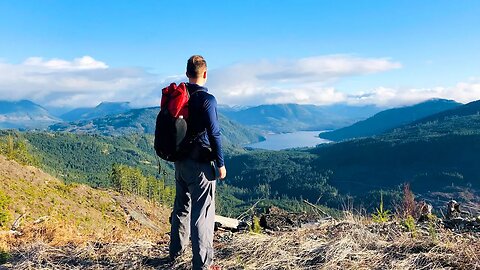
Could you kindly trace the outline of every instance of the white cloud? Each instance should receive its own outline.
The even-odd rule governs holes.
[[[222,68],[210,70],[208,86],[221,104],[236,105],[252,105],[278,103],[292,103],[326,105],[334,103],[365,104],[374,104],[382,106],[396,106],[412,104],[433,98],[453,99],[460,102],[467,102],[480,99],[480,79],[471,78],[452,86],[442,86],[427,88],[396,89],[389,87],[378,87],[365,92],[349,93],[343,92],[335,88],[335,83],[340,80],[345,80],[352,76],[360,76],[387,71],[401,67],[400,63],[384,58],[363,58],[346,55],[332,55],[304,58],[295,60],[261,61],[250,63],[241,63]],[[30,58],[19,64],[13,64],[0,61],[0,99],[14,100],[28,99],[47,106],[65,106],[70,107],[93,106],[103,101],[129,101],[138,106],[153,106],[159,103],[162,88],[173,81],[179,82],[185,80],[184,75],[175,75],[162,78],[141,68],[112,67],[89,56],[84,56],[73,60]]]
[[[40,57],[31,57],[27,59],[22,64],[27,67],[38,68],[42,71],[57,70],[88,70],[103,69],[107,69],[108,67],[104,62],[98,61],[93,58],[89,56],[84,56],[80,58],[76,58],[72,61],[69,61],[60,59],[56,59],[44,60]]]
[[[392,89],[394,88],[380,87],[368,92],[352,94],[345,98],[345,102],[356,104],[373,104],[392,107],[397,106],[414,104],[426,100],[435,98],[450,99],[454,100],[458,102],[466,103],[480,99],[480,80],[472,78],[467,81],[458,83],[456,85],[447,87],[443,86],[428,88]]]
[[[379,86],[368,91],[347,94],[335,88],[335,83],[353,76],[363,76],[369,74],[383,72],[403,67],[400,63],[384,58],[363,58],[346,55],[331,55],[305,58],[294,60],[270,61],[265,60],[252,63],[242,63],[211,71],[208,84],[217,97],[220,103],[232,105],[255,105],[269,103],[291,103],[325,105],[334,103],[363,104],[372,104],[389,107],[408,105],[435,98],[451,99],[464,103],[480,99],[480,81],[473,78],[453,86],[440,86],[428,88],[412,88],[404,89]]]
[[[15,100],[22,99],[31,99],[44,105],[77,107],[82,106],[93,106],[102,101],[132,101],[144,104],[144,100],[139,100],[146,92],[150,93],[155,87],[158,80],[157,76],[149,73],[140,68],[111,68],[105,63],[88,56],[84,56],[71,61],[60,59],[44,59],[37,57],[32,57],[19,64],[0,63],[0,91],[1,99]]]
[[[251,63],[242,63],[211,71],[208,84],[223,99],[222,103],[240,105],[268,103],[286,102],[305,103],[330,103],[339,101],[344,94],[333,92],[332,85],[338,80],[353,76],[358,76],[396,69],[401,67],[400,63],[391,61],[387,58],[363,58],[346,55],[328,55],[289,60],[270,61],[264,60]]]

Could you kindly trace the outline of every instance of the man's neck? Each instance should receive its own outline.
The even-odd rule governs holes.
[[[192,84],[196,84],[200,86],[204,86],[205,85],[205,81],[203,80],[193,79],[189,79],[189,83]]]

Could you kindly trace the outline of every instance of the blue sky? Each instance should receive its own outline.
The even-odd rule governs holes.
[[[140,105],[156,105],[160,88],[171,80],[182,80],[186,59],[193,54],[203,54],[208,61],[210,73],[209,86],[221,103],[236,105],[288,102],[327,104],[339,102],[393,106],[412,103],[433,97],[452,98],[464,102],[480,98],[480,1],[275,1],[47,1],[4,1],[0,2],[0,72],[0,92],[5,99],[29,98],[51,106],[67,106],[90,105],[103,100],[129,100]]]

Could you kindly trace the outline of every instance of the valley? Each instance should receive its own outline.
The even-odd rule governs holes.
[[[379,123],[390,123],[382,129],[370,129],[376,136],[364,138],[363,134],[344,142],[319,145],[313,148],[274,151],[245,149],[246,144],[265,140],[265,130],[258,129],[258,124],[243,125],[231,120],[222,114],[219,115],[225,147],[228,178],[219,184],[218,203],[218,213],[230,216],[238,215],[261,199],[260,207],[274,205],[297,211],[305,208],[301,201],[305,199],[338,210],[346,200],[353,200],[356,207],[373,210],[381,193],[385,195],[385,202],[391,207],[400,200],[401,186],[408,182],[417,196],[428,198],[431,193],[444,192],[451,186],[475,193],[480,187],[480,176],[475,168],[480,166],[475,156],[479,149],[480,128],[478,118],[478,102],[463,105],[447,100],[432,100],[414,106],[384,111],[351,127],[374,120]],[[96,111],[100,108],[112,108],[112,114],[100,109],[104,115],[96,118],[53,124],[47,130],[25,131],[1,131],[0,136],[5,146],[8,136],[25,145],[26,150],[40,167],[69,183],[80,183],[99,188],[112,188],[111,175],[114,166],[122,165],[139,170],[141,174],[158,180],[173,188],[174,184],[172,164],[157,159],[153,150],[153,134],[158,108],[128,109],[119,113],[117,108],[125,108],[125,104],[121,103],[116,106],[101,105],[91,110]],[[471,198],[456,198],[461,201],[475,204],[479,203],[478,196]],[[404,120],[387,120],[399,118],[404,116]],[[408,115],[400,110],[410,110]],[[278,108],[291,108],[283,105]],[[378,122],[380,115],[384,120]]]

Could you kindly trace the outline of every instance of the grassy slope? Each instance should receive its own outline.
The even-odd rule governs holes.
[[[111,191],[94,189],[85,185],[73,184],[66,184],[39,169],[29,166],[23,166],[0,155],[0,191],[10,199],[7,208],[9,219],[3,229],[8,229],[16,218],[24,214],[19,231],[24,234],[17,238],[4,237],[9,234],[1,234],[3,246],[7,243],[37,241],[41,239],[51,244],[62,244],[73,241],[78,242],[93,241],[101,239],[113,239],[117,241],[128,238],[133,239],[137,238],[162,239],[167,229],[167,213],[166,209],[140,198],[131,196],[122,196],[118,193]],[[35,221],[43,217],[47,217],[46,221],[35,224]]]

